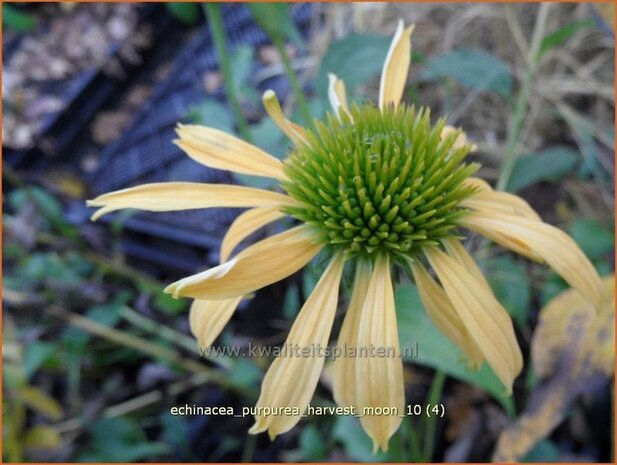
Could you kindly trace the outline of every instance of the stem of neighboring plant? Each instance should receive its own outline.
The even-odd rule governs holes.
[[[433,454],[437,421],[436,415],[432,414],[427,420],[425,425],[423,451],[424,461],[430,462]],[[428,398],[428,402],[431,408],[438,404],[441,398],[446,376],[444,372],[437,370],[430,389]]]
[[[226,41],[220,9],[220,5],[206,1],[203,5],[212,33],[212,36],[219,60],[228,99],[235,116],[241,136],[248,142],[252,140],[247,122],[242,112],[232,76],[231,68],[227,50]]]
[[[516,151],[523,126],[525,113],[534,76],[539,62],[540,54],[540,47],[545,34],[546,25],[551,4],[546,2],[540,4],[536,19],[530,47],[527,58],[527,69],[524,77],[516,100],[512,123],[500,172],[499,178],[496,185],[496,190],[505,190],[511,176],[516,161],[517,155]]]
[[[287,52],[283,38],[278,34],[271,34],[271,39],[277,50],[281,58],[286,74],[296,98],[301,113],[306,125],[311,127],[312,123],[312,117],[304,94],[292,65],[291,60]]]

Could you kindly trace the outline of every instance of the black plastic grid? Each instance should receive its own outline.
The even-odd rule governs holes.
[[[205,72],[218,69],[218,61],[207,24],[188,44],[175,60],[169,77],[154,89],[149,99],[135,117],[131,126],[119,139],[105,148],[101,155],[101,168],[89,182],[93,195],[150,182],[177,181],[188,181],[212,183],[234,183],[232,176],[227,172],[210,169],[198,164],[189,158],[171,142],[175,137],[174,129],[178,121],[183,120],[192,106],[201,102],[207,95],[201,78]],[[162,213],[141,212],[124,221],[125,230],[147,235],[172,241],[208,249],[217,247],[226,229],[241,210],[237,209],[212,208],[212,209]],[[256,48],[269,43],[269,38],[255,22],[246,4],[224,4],[223,15],[229,49],[241,44]],[[311,3],[292,5],[292,16],[302,36],[308,35],[312,14]],[[271,87],[284,99],[289,91],[289,86],[284,76],[277,76],[261,83],[259,91]],[[148,254],[141,250],[136,254],[148,261]],[[224,100],[224,91],[215,96]],[[132,250],[125,250],[130,255]]]

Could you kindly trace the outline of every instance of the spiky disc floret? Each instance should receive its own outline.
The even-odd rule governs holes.
[[[312,226],[321,233],[322,240],[342,250],[350,257],[357,254],[370,255],[380,251],[413,256],[429,244],[435,245],[443,238],[452,237],[457,220],[466,212],[457,205],[474,191],[460,183],[478,169],[478,164],[467,164],[463,162],[472,147],[468,145],[458,148],[453,147],[459,132],[454,132],[442,140],[441,133],[446,121],[440,120],[431,127],[429,110],[403,106],[381,110],[373,106],[353,106],[350,116],[342,113],[341,121],[329,114],[325,123],[317,122],[313,130],[307,130],[307,144],[301,144],[291,154],[286,163],[285,169],[289,179],[283,185],[291,197],[302,202],[302,207],[289,207],[287,213]]]

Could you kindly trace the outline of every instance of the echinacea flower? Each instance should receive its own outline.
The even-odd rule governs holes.
[[[404,410],[403,366],[400,354],[391,270],[396,266],[411,271],[425,307],[434,324],[461,349],[474,369],[487,361],[509,393],[523,363],[510,316],[498,302],[481,271],[460,241],[463,228],[476,232],[513,251],[539,262],[545,262],[594,304],[601,301],[601,281],[592,265],[568,235],[543,221],[523,199],[508,193],[495,191],[485,182],[473,176],[479,165],[464,161],[474,147],[460,130],[447,126],[442,118],[432,125],[429,110],[400,103],[411,59],[411,28],[399,24],[382,71],[378,108],[368,104],[347,106],[344,82],[330,74],[329,97],[334,113],[304,129],[285,118],[275,93],[267,90],[263,99],[268,114],[294,144],[284,162],[235,137],[212,128],[180,124],[177,144],[193,159],[209,167],[276,179],[283,190],[277,192],[241,186],[169,182],[144,185],[109,193],[90,201],[88,205],[101,207],[92,218],[123,208],[163,211],[216,207],[250,207],[233,222],[222,241],[220,265],[171,284],[165,292],[195,299],[190,312],[190,328],[203,347],[212,344],[244,296],[297,272],[321,252],[329,258],[328,266],[294,322],[287,339],[288,346],[327,347],[338,303],[339,286],[344,266],[354,267],[355,278],[351,297],[339,337],[339,347],[394,347],[394,357],[340,357],[334,362],[333,389],[337,404],[357,407],[362,425],[373,441],[374,450],[387,449],[389,439],[399,427]],[[314,392],[325,361],[323,356],[300,357],[280,356],[273,362],[265,376],[251,433],[268,432],[271,438],[290,430],[299,420]],[[253,232],[287,215],[299,225],[256,243],[233,255],[234,248]],[[295,415],[264,415],[261,408],[297,408]],[[365,407],[376,407],[399,415],[363,414]]]

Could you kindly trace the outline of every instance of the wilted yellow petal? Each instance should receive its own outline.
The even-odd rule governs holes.
[[[222,242],[220,252],[220,262],[226,262],[235,247],[246,238],[262,227],[285,216],[278,208],[262,207],[260,208],[254,208],[243,213],[237,217],[228,229]]]
[[[302,144],[306,144],[306,137],[304,129],[290,121],[286,118],[281,107],[278,99],[274,91],[268,89],[263,95],[262,100],[265,108],[269,116],[286,135],[297,145]]]
[[[495,212],[519,216],[534,220],[541,221],[541,219],[537,212],[523,199],[515,195],[505,192],[495,191],[491,189],[478,192],[460,202],[461,207],[469,208],[480,212],[489,213]]]
[[[180,139],[174,142],[192,158],[203,165],[218,169],[227,170],[249,175],[264,176],[283,180],[288,179],[283,171],[283,165],[281,161],[251,144],[220,130],[198,125],[179,125],[176,130]]]
[[[370,263],[365,260],[358,260],[356,270],[351,298],[338,339],[338,345],[343,350],[357,348],[357,340],[361,315],[371,275]],[[333,379],[333,393],[336,403],[342,406],[357,406],[356,389],[356,358],[343,355],[335,360],[332,367]]]
[[[303,225],[294,228],[259,242],[245,249],[235,257],[229,261],[205,271],[180,280],[168,286],[164,291],[176,297],[182,296],[210,300],[223,300],[244,295],[283,279],[297,271],[309,262],[321,249],[324,245],[317,242],[311,229]]]
[[[472,368],[477,369],[482,365],[484,358],[451,303],[442,287],[433,279],[418,260],[414,260],[409,262],[421,298],[427,313],[429,317],[436,327],[458,347],[464,353]]]
[[[189,324],[191,332],[197,339],[200,347],[205,348],[210,346],[218,336],[232,316],[241,300],[242,296],[224,300],[194,300],[189,313]]]
[[[383,110],[384,106],[392,104],[395,108],[399,103],[403,93],[411,61],[411,34],[415,26],[412,25],[405,29],[402,19],[398,25],[383,67],[380,84],[379,101],[379,108]]]
[[[427,249],[425,253],[433,268],[436,272],[449,299],[469,334],[475,341],[478,348],[497,376],[505,386],[508,393],[511,393],[513,380],[520,372],[522,368],[522,356],[514,332],[512,322],[506,310],[499,304],[494,295],[475,279],[473,275],[460,263],[435,247]]]
[[[279,207],[296,205],[295,201],[286,195],[266,190],[243,186],[220,184],[205,184],[185,182],[168,182],[147,184],[107,193],[86,202],[89,207],[102,207],[91,216],[93,221],[99,218],[103,215],[119,209],[130,208],[152,211],[174,211],[218,207]]]
[[[256,422],[249,432],[255,434],[267,430],[271,439],[289,430],[300,420],[300,416],[306,409],[312,397],[324,364],[324,350],[327,346],[338,302],[338,291],[344,263],[343,255],[337,255],[332,260],[295,320],[284,347],[299,349],[297,354],[294,349],[280,355],[271,365],[263,380],[261,391],[256,407],[297,408],[299,415],[255,415]],[[302,351],[312,351],[312,353],[302,355]]]
[[[517,216],[494,213],[473,212],[461,219],[460,224],[465,227],[474,230],[492,231],[510,237],[515,238],[545,260],[549,266],[573,287],[577,289],[599,308],[602,298],[601,281],[595,269],[573,239],[561,230],[543,222]]]
[[[329,73],[328,76],[329,82],[328,91],[328,95],[330,103],[336,116],[340,119],[340,110],[342,109],[345,113],[349,114],[346,97],[345,85],[343,80],[339,79],[336,75]]]
[[[456,139],[452,147],[455,150],[463,147],[468,144],[471,145],[471,152],[477,151],[477,145],[469,142],[467,137],[465,133],[461,131],[461,132]],[[448,137],[452,133],[457,131],[456,127],[446,125],[442,130],[440,137],[442,140]]]
[[[487,291],[492,292],[490,286],[481,270],[473,258],[469,254],[459,240],[453,239],[444,239],[442,242],[449,256],[465,267],[467,271],[473,275],[473,276]]]
[[[373,441],[373,451],[388,449],[389,439],[399,427],[405,413],[404,406],[403,366],[400,350],[393,289],[390,271],[390,261],[388,255],[380,255],[377,259],[369,284],[365,301],[362,310],[358,329],[357,346],[361,349],[375,348],[374,356],[358,357],[356,362],[356,394],[361,424]],[[369,409],[389,409],[380,414]],[[377,355],[377,350],[382,351],[382,356]]]

